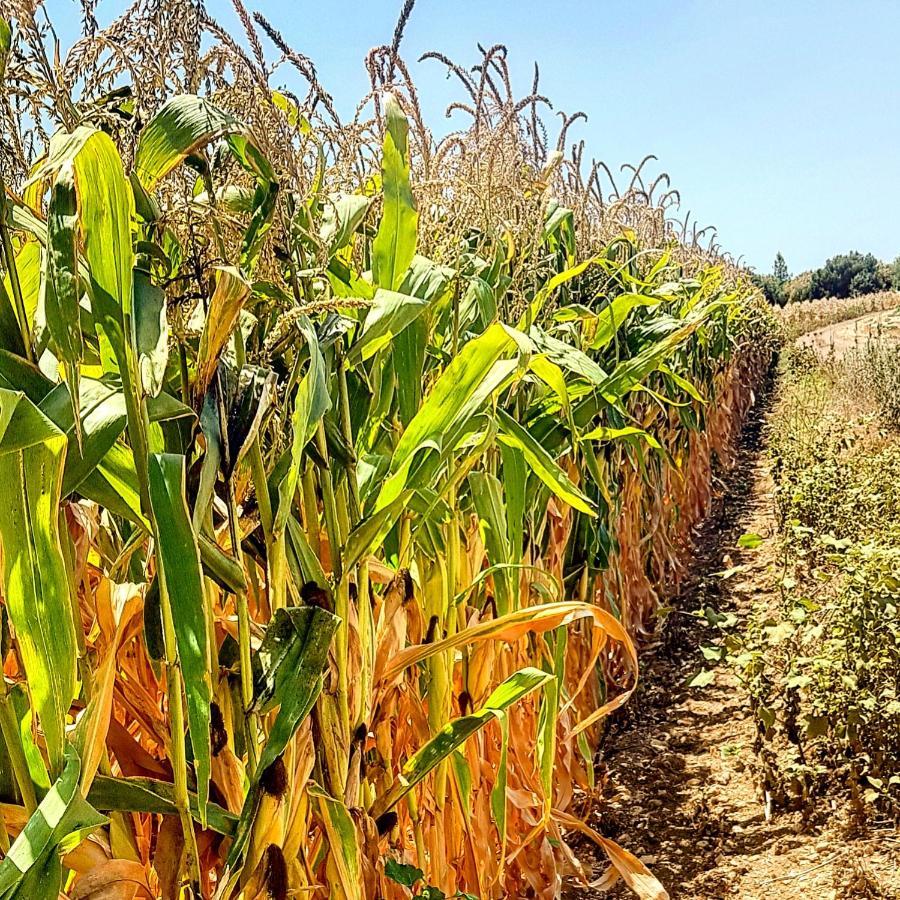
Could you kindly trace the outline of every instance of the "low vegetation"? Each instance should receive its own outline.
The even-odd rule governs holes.
[[[875,339],[839,358],[822,359],[807,351],[787,354],[779,399],[770,424],[769,440],[784,552],[778,603],[758,611],[748,633],[734,638],[730,649],[748,687],[757,723],[767,797],[774,806],[800,806],[813,813],[817,797],[837,784],[851,793],[857,822],[886,813],[897,819],[900,812],[900,697],[897,673],[900,668],[900,439],[897,409],[900,357],[895,346]]]

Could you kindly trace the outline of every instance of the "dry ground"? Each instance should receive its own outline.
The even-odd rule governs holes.
[[[798,345],[812,347],[823,357],[831,353],[840,358],[847,350],[859,345],[864,345],[869,338],[878,338],[900,344],[900,307],[886,310],[873,312],[858,318],[831,325],[802,336],[797,341]]]
[[[642,686],[621,719],[613,723],[602,751],[599,775],[607,780],[604,801],[590,823],[641,857],[668,890],[672,900],[713,900],[732,897],[747,900],[842,900],[846,898],[900,898],[900,835],[894,830],[873,828],[863,833],[849,829],[846,797],[824,799],[810,822],[799,813],[774,812],[767,818],[754,747],[755,731],[745,691],[730,670],[720,666],[715,682],[702,687],[685,687],[685,682],[703,665],[698,646],[714,639],[707,625],[689,612],[710,606],[745,619],[752,609],[770,605],[781,568],[770,476],[761,443],[765,411],[758,408],[746,431],[738,465],[724,484],[717,511],[697,535],[697,557],[693,578],[666,624],[659,645],[643,653]],[[608,892],[569,885],[564,896],[573,899],[632,896],[623,885]],[[607,869],[604,859],[584,844],[581,857],[592,864],[595,879]],[[750,531],[766,539],[757,550],[739,550],[736,539]],[[728,580],[714,574],[738,565],[748,567]],[[848,323],[830,328],[836,339],[848,331]]]

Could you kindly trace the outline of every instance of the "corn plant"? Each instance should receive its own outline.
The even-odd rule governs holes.
[[[374,118],[364,128],[339,122],[307,60],[258,16],[261,29],[312,86],[305,103],[270,84],[259,35],[242,5],[249,56],[201,9],[177,2],[136,8],[54,67],[29,7],[0,25],[0,68],[8,84],[3,139],[20,150],[0,191],[0,544],[2,544],[3,690],[0,696],[0,896],[402,897],[419,880],[458,897],[553,893],[566,870],[580,868],[564,833],[581,829],[604,848],[615,872],[644,897],[665,892],[632,854],[586,826],[571,811],[575,790],[593,791],[593,757],[601,722],[633,692],[637,674],[636,639],[650,626],[661,586],[684,562],[690,530],[707,503],[713,453],[724,456],[767,358],[769,324],[740,273],[713,250],[680,240],[634,168],[631,189],[612,201],[545,147],[536,120],[537,94],[511,107],[489,73],[508,83],[504,58],[490,50],[471,127],[457,142],[434,147],[394,46],[372,52]],[[103,54],[136,31],[172,30],[150,81],[109,88]],[[452,197],[468,208],[460,166],[480,165],[494,152],[516,181],[494,188],[499,206],[520,212],[508,219],[481,211],[459,220]],[[182,13],[215,40],[204,59],[179,28]],[[454,147],[481,142],[482,161],[451,160]]]

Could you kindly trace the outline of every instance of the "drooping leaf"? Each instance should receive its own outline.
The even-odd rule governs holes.
[[[258,776],[281,754],[300,723],[311,710],[321,688],[321,674],[324,669],[330,644],[339,622],[336,616],[318,607],[304,606],[276,610],[260,648],[261,673],[255,684],[253,708],[265,713],[277,705],[279,709],[259,759]]]
[[[328,196],[323,203],[323,213],[318,237],[331,256],[348,244],[353,234],[362,222],[371,204],[371,199],[362,195],[337,192]]]
[[[116,777],[97,775],[93,781],[88,794],[88,800],[96,809],[106,812],[119,811],[178,816],[173,783],[150,778],[138,777]],[[206,826],[223,835],[233,836],[238,817],[215,803],[209,801],[206,806]],[[199,822],[200,815],[197,797],[194,792],[189,792],[189,804],[192,817]]]
[[[283,608],[276,611],[260,649],[261,672],[255,682],[254,709],[264,710],[279,707],[251,780],[251,788],[246,797],[237,827],[234,842],[228,856],[228,868],[232,868],[243,855],[260,802],[259,782],[264,772],[280,757],[302,721],[310,712],[321,690],[323,674],[331,641],[339,623],[338,618],[322,608],[308,606]]]
[[[559,273],[548,280],[536,293],[518,324],[518,329],[527,333],[537,320],[548,300],[558,288],[581,275],[589,268],[596,263],[597,259],[592,257]]]
[[[347,359],[350,364],[355,364],[366,360],[391,342],[424,311],[428,304],[425,300],[384,289],[378,289],[368,312],[359,337],[349,349]]]
[[[648,307],[661,303],[664,298],[656,295],[628,292],[617,296],[603,309],[596,316],[596,328],[589,347],[594,351],[602,350],[613,340],[633,309],[643,306]]]
[[[246,127],[234,117],[203,98],[188,94],[181,94],[169,99],[141,131],[135,158],[135,170],[143,187],[149,191],[185,158],[211,142],[227,135],[243,135]]]
[[[229,478],[257,435],[271,408],[276,396],[276,376],[271,370],[255,366],[244,366],[239,370],[224,360],[219,363],[217,375],[206,398],[201,421],[207,440],[209,453],[212,441],[219,442],[222,459],[219,464],[226,479]],[[226,441],[221,441],[218,404],[221,391],[226,419]]]
[[[591,516],[597,515],[592,501],[577,488],[536,438],[504,411],[498,409],[497,414],[502,430],[497,439],[520,450],[529,465],[540,480],[559,498],[577,510]]]
[[[579,440],[593,440],[608,441],[632,437],[638,437],[644,440],[651,447],[655,449],[662,449],[657,439],[644,429],[631,426],[616,428],[600,426],[581,435]]]
[[[241,310],[251,291],[251,286],[235,267],[222,266],[215,268],[215,285],[205,320],[198,353],[195,393],[199,398],[203,396],[213,376],[226,343],[237,325]]]

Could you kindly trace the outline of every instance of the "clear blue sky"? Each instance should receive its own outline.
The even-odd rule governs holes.
[[[586,137],[588,154],[603,158],[612,168],[654,152],[699,221],[718,226],[722,245],[761,271],[770,271],[775,252],[781,249],[792,273],[815,266],[834,253],[856,248],[890,260],[900,253],[900,5],[893,0],[780,0],[677,0],[644,0],[640,3],[518,0],[418,0],[403,41],[403,54],[411,63],[429,124],[437,131],[447,128],[442,110],[458,94],[439,64],[414,62],[424,50],[440,50],[467,66],[475,61],[476,44],[506,43],[518,93],[527,93],[534,59],[541,65],[542,89],[559,109],[585,111],[590,117],[571,135]],[[247,8],[261,10],[297,49],[312,57],[341,112],[349,112],[368,87],[362,58],[373,45],[389,42],[401,1],[246,0]],[[241,33],[228,0],[207,0],[209,12]],[[103,21],[122,10],[124,0],[102,0],[97,15]],[[67,8],[74,22],[79,7],[71,0]],[[277,75],[290,84],[293,77],[286,67]]]

